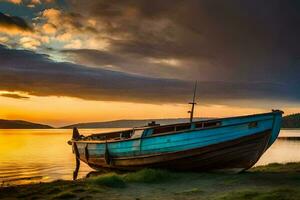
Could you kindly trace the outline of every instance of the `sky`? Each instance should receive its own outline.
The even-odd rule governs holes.
[[[287,114],[300,112],[300,0],[229,0],[225,1],[213,0],[151,0],[96,0],[0,0],[0,119],[21,119],[58,126],[79,122],[104,121],[120,119],[171,118],[188,117],[189,101],[191,101],[194,81],[198,81],[196,117],[222,117],[270,111],[272,109],[282,109]]]

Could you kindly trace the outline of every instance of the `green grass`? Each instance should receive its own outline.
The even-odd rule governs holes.
[[[215,200],[230,200],[234,199],[243,200],[299,200],[300,198],[300,193],[298,190],[292,189],[274,189],[276,190],[264,191],[248,190],[244,191],[232,192],[227,193],[219,197],[215,198]]]
[[[82,188],[76,188],[72,190],[72,192],[77,193],[82,193],[86,191],[86,189]]]
[[[184,191],[175,192],[175,194],[176,194],[191,195],[199,193],[204,193],[204,191],[199,189],[200,188],[191,188],[193,189],[182,190]]]
[[[126,174],[123,176],[123,180],[127,182],[148,183],[158,183],[164,181],[169,180],[175,177],[175,174],[165,170],[153,169],[143,169],[139,171]]]
[[[142,170],[125,174],[122,174],[110,173],[89,178],[88,182],[94,185],[100,185],[115,188],[122,188],[126,186],[126,183],[132,183],[130,182],[141,183],[159,183],[163,181],[169,180],[175,177],[174,173],[169,172],[169,171],[154,169],[142,169]]]
[[[256,167],[250,170],[250,171],[255,172],[268,172],[272,173],[277,172],[300,172],[300,163],[296,163],[290,162],[292,163],[281,164],[277,163],[273,163],[263,166]]]
[[[49,188],[47,192],[45,193],[50,194],[56,194],[62,192],[62,190],[61,189],[57,187],[52,187],[54,188]]]
[[[76,195],[74,193],[66,191],[67,192],[62,192],[54,196],[53,199],[72,199],[76,198]]]
[[[274,164],[274,163],[266,166],[262,166],[254,168],[246,172],[238,174],[210,173],[179,173],[156,169],[144,169],[139,171],[120,174],[116,173],[108,173],[88,178],[75,181],[56,181],[49,183],[34,184],[12,187],[0,188],[0,199],[8,200],[11,199],[76,199],[122,199],[121,197],[125,197],[128,199],[179,199],[188,200],[192,199],[207,200],[227,200],[231,199],[248,200],[267,200],[271,199],[288,200],[300,199],[300,163]]]
[[[86,181],[89,181],[87,182],[93,185],[104,186],[115,188],[124,188],[126,185],[121,176],[114,173],[109,173],[107,174],[106,174],[90,178]]]

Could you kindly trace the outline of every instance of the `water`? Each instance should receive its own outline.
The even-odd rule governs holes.
[[[68,129],[50,129],[48,130],[0,130],[0,186],[6,186],[9,184],[23,184],[35,182],[45,182],[60,179],[64,179],[71,180],[73,175],[73,171],[75,167],[75,161],[71,146],[66,143],[71,138],[72,130]],[[275,162],[281,163],[292,162],[300,162],[300,130],[282,130],[280,134],[281,139],[278,139],[273,145],[262,157],[256,165],[263,165]],[[120,130],[118,129],[84,129],[79,131],[85,135],[92,133],[97,133],[115,130]],[[81,164],[78,178],[85,177],[92,169],[83,163]]]
[[[265,165],[271,163],[275,163],[273,162],[279,163],[296,162],[300,162],[300,129],[296,129],[292,130],[281,130],[279,137],[271,147],[267,150],[256,164],[256,166],[261,165]]]
[[[23,184],[35,182],[46,182],[59,179],[64,179],[71,180],[73,177],[73,173],[75,166],[75,158],[71,146],[67,144],[67,141],[71,139],[72,133],[72,129],[34,129],[30,130],[26,129],[20,130],[14,129],[8,130],[0,129],[0,185],[15,184]],[[81,129],[79,133],[84,134],[99,133],[108,131],[119,130],[121,129]],[[78,178],[84,177],[89,172],[93,170],[85,164],[81,162],[80,170],[78,176]]]

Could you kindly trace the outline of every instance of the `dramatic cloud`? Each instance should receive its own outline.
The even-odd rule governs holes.
[[[163,0],[121,0],[109,0],[87,1],[67,0],[61,9],[58,4],[52,8],[47,7],[34,14],[33,25],[36,34],[16,39],[15,47],[45,52],[51,56],[39,54],[29,51],[1,48],[0,61],[1,78],[5,80],[0,89],[9,90],[17,89],[35,95],[47,95],[70,96],[88,99],[103,100],[146,102],[185,102],[190,97],[192,81],[199,80],[199,93],[205,103],[226,103],[230,101],[258,99],[262,101],[280,101],[299,102],[300,75],[300,13],[300,2],[295,0],[249,1],[230,0],[226,1],[212,0]],[[0,37],[0,41],[10,41],[6,35]],[[53,62],[49,57],[65,62]]]
[[[3,0],[14,4],[18,4],[22,3],[22,0]]]
[[[136,76],[124,73],[100,69],[90,68],[83,66],[70,63],[54,62],[45,55],[33,53],[32,51],[18,50],[14,50],[1,46],[0,51],[0,78],[3,84],[0,85],[0,90],[11,91],[19,91],[26,92],[31,95],[42,96],[47,96],[51,95],[60,96],[71,96],[85,99],[111,101],[128,101],[161,103],[173,101],[169,96],[174,96],[174,103],[184,99],[188,100],[190,95],[184,96],[191,92],[191,83],[168,79],[160,79],[148,78],[140,76]],[[13,58],[18,58],[17,60]]]
[[[37,54],[31,51],[9,49],[1,45],[0,52],[0,78],[2,82],[0,86],[0,90],[9,91],[19,91],[38,96],[67,96],[76,97],[84,99],[108,101],[124,101],[135,102],[158,103],[184,103],[189,101],[192,91],[192,82],[184,81],[173,79],[155,78],[133,75],[126,73],[107,70],[99,68],[93,68],[65,62],[53,62],[47,55]],[[289,101],[296,102],[300,100],[300,96],[298,92],[299,82],[295,85],[283,84],[276,84],[268,82],[253,82],[205,81],[200,81],[198,84],[198,92],[202,102],[212,104],[214,103],[225,104],[233,100],[268,99],[271,102],[273,98],[277,101]]]
[[[97,23],[95,27],[99,34],[107,39],[108,46],[104,54],[112,56],[110,64],[106,58],[102,60],[103,52],[95,51],[91,54],[87,54],[85,50],[72,52],[72,59],[83,64],[102,67],[103,61],[107,66],[112,65],[115,69],[132,73],[156,75],[161,72],[163,76],[188,80],[193,79],[219,81],[267,81],[276,83],[291,80],[290,76],[300,73],[299,63],[300,41],[299,37],[300,33],[300,6],[298,1],[289,0],[285,1],[277,0],[271,2],[259,1],[244,1],[232,0],[224,2],[215,0],[193,1],[178,1],[174,0],[158,1],[148,1],[144,0],[138,1],[109,1],[102,0],[98,1],[90,1],[83,4],[79,1],[71,1],[72,12],[78,12],[84,18],[91,18],[96,19]],[[180,64],[175,67],[164,61],[175,60]]]
[[[52,3],[56,0],[2,0],[0,1],[5,1],[11,3],[19,5],[21,4],[25,4],[29,7],[36,7],[34,6],[43,3],[41,2],[46,3]]]
[[[9,34],[13,34],[25,32],[31,32],[32,30],[32,28],[27,24],[25,20],[19,17],[15,16],[9,16],[4,14],[0,12],[0,32],[3,32]]]
[[[29,97],[28,96],[18,95],[20,94],[8,93],[3,93],[5,94],[0,94],[0,96],[11,98],[20,99],[29,99]]]
[[[20,44],[25,48],[31,49],[35,49],[39,46],[40,46],[41,43],[39,42],[40,41],[30,37],[22,37],[20,40]]]
[[[90,49],[69,49],[61,51],[68,59],[80,64],[94,67],[99,68],[103,68],[112,70],[153,77],[161,77],[178,78],[182,78],[186,71],[189,67],[182,66],[183,63],[177,63],[176,59],[161,59],[149,58],[128,53],[124,52],[120,54],[116,52]]]

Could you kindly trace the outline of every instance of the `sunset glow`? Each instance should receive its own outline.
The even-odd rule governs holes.
[[[121,119],[140,119],[163,118],[184,118],[189,116],[187,112],[190,108],[188,104],[165,104],[161,105],[153,104],[131,103],[123,102],[95,101],[89,101],[65,97],[31,97],[30,100],[17,100],[10,98],[0,97],[1,104],[0,107],[1,111],[0,118],[5,119],[24,119],[35,122],[50,124],[57,127],[77,122],[107,121]],[[248,108],[228,106],[218,105],[202,105],[196,107],[195,116],[198,117],[221,117],[239,115],[263,112],[270,110]]]
[[[150,3],[146,1],[130,2],[90,1],[86,2],[63,0],[41,0],[37,1],[17,0],[1,0],[0,5],[0,119],[19,119],[49,124],[56,127],[79,122],[103,121],[122,119],[173,118],[188,117],[187,111],[191,108],[187,104],[191,99],[194,80],[198,82],[196,117],[219,117],[264,112],[274,109],[283,109],[286,115],[300,111],[299,96],[299,47],[294,45],[299,43],[299,31],[296,10],[291,4],[274,2],[272,8],[264,9],[266,5],[262,3],[253,4],[248,0],[237,6],[233,3],[200,2],[176,3],[167,1]]]

